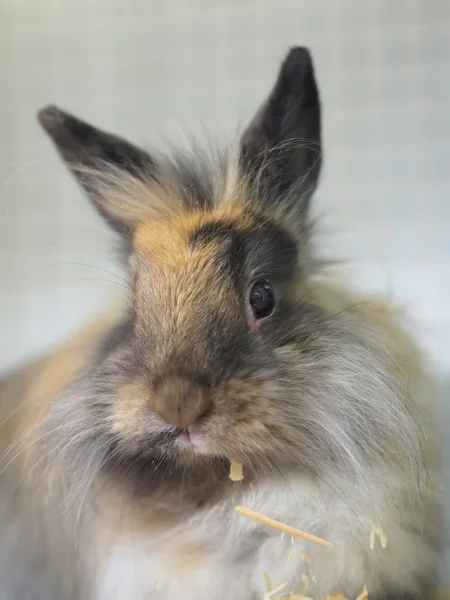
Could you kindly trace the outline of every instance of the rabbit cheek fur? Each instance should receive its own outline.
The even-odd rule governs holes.
[[[150,154],[52,107],[40,112],[40,121],[98,210],[121,236],[132,288],[131,304],[90,334],[90,341],[77,346],[75,371],[54,394],[39,395],[31,412],[32,450],[26,446],[15,475],[41,525],[37,545],[49,582],[61,580],[65,598],[129,599],[134,598],[238,599],[261,598],[266,591],[265,571],[275,586],[286,583],[286,590],[318,598],[338,592],[355,598],[366,584],[371,598],[421,596],[435,586],[440,559],[440,498],[432,479],[439,476],[439,442],[421,357],[404,326],[401,311],[359,298],[321,279],[311,246],[309,205],[320,171],[320,105],[309,52],[295,48],[286,57],[273,90],[235,148],[225,154],[213,149],[165,158]],[[295,539],[234,513],[237,503],[332,541],[332,549]],[[277,300],[272,314],[257,320],[249,302],[249,291],[257,281],[269,282]],[[232,483],[228,476],[231,458],[244,463],[244,481]],[[388,545],[370,547],[373,522],[384,528]],[[38,598],[60,597],[50,585]],[[26,527],[18,537],[26,542]]]

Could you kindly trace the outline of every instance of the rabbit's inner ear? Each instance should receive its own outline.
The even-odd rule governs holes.
[[[147,183],[155,179],[155,165],[149,155],[139,148],[118,137],[100,130],[53,106],[48,106],[40,111],[38,115],[39,122],[52,139],[60,154],[80,185],[84,188],[96,208],[114,229],[122,233],[138,218],[142,217],[149,200]]]
[[[289,52],[282,65],[275,85],[271,93],[244,134],[241,143],[241,161],[244,174],[257,188],[257,196],[272,204],[284,202],[289,204],[288,211],[292,212],[292,203],[297,203],[302,213],[307,209],[309,199],[317,184],[321,166],[321,120],[319,95],[315,80],[313,64],[309,52],[303,48],[294,48]]]

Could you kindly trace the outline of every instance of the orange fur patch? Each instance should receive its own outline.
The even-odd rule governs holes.
[[[224,220],[231,221],[239,232],[251,226],[252,222],[250,216],[244,212],[244,205],[233,204],[220,206],[211,211],[182,212],[170,219],[158,218],[147,219],[139,224],[136,228],[133,239],[133,244],[138,251],[145,255],[149,253],[158,260],[167,265],[177,265],[180,259],[186,257],[189,237],[200,227],[208,223]]]

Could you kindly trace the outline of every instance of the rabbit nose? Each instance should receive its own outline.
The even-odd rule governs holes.
[[[153,410],[163,419],[180,427],[185,427],[193,424],[207,411],[211,403],[210,398],[210,393],[208,389],[194,382],[181,378],[172,377],[160,383],[152,395],[150,403]]]

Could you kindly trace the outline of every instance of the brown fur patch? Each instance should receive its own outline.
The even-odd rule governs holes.
[[[139,382],[131,382],[124,385],[119,392],[119,400],[113,404],[109,419],[112,431],[120,435],[125,436],[132,440],[135,435],[139,436],[145,434],[146,423],[143,417],[148,416],[148,406],[149,386]]]
[[[229,220],[238,231],[242,231],[251,226],[252,222],[251,216],[245,212],[243,204],[225,204],[211,211],[183,212],[169,220],[158,218],[145,220],[136,227],[133,242],[136,249],[143,254],[150,253],[155,257],[163,262],[177,262],[177,258],[185,252],[189,238],[200,226],[220,220]]]
[[[135,232],[133,243],[138,252],[137,264],[135,272],[135,288],[136,330],[144,336],[155,326],[156,314],[158,319],[159,338],[166,340],[164,347],[158,348],[160,362],[168,361],[176,343],[177,351],[183,350],[183,345],[191,345],[199,332],[199,324],[204,322],[206,305],[211,316],[215,311],[223,313],[224,307],[230,307],[230,319],[236,318],[234,309],[239,301],[232,287],[223,283],[215,258],[221,243],[213,242],[193,247],[189,242],[190,237],[201,227],[207,224],[226,220],[239,231],[251,227],[252,217],[244,212],[243,208],[237,205],[225,205],[209,212],[186,212],[169,219],[149,219],[139,225]]]

